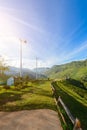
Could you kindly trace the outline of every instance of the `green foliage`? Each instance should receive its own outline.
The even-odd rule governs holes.
[[[74,84],[74,80],[68,81],[70,80],[61,80],[63,81],[54,82],[53,84],[56,90],[56,97],[57,99],[60,95],[63,101],[69,109],[72,114],[76,119],[77,116],[80,120],[82,124],[83,129],[86,130],[87,128],[87,114],[86,116],[87,108],[87,90],[83,88],[85,87],[84,86],[78,87],[78,83],[79,85],[82,85],[82,83],[80,84],[80,82],[79,81],[75,81],[75,82]]]
[[[62,65],[58,65],[54,66],[46,72],[47,76],[48,76],[53,79],[55,78],[59,79],[57,78],[62,79],[70,78],[82,80],[83,79],[84,81],[84,78],[86,82],[87,80],[87,75],[86,77],[87,73],[87,60],[83,60],[85,61],[77,61],[65,64]]]
[[[28,82],[28,83],[27,87],[19,89],[15,89],[15,86],[10,87],[10,88],[11,89],[7,90],[3,88],[0,91],[0,111],[13,111],[24,110],[39,109],[44,108],[49,109],[56,110],[56,108],[54,100],[52,96],[52,90],[51,92],[50,82],[48,81],[34,81],[32,82]]]
[[[8,70],[9,70],[8,67],[7,65],[6,67],[5,61],[1,56],[0,58],[0,80],[4,86],[4,84],[7,84],[5,83],[9,76],[5,75],[5,73],[4,72]],[[0,82],[0,84],[1,84],[1,83]]]
[[[81,88],[86,90],[86,86],[85,88],[84,83],[78,80],[73,79],[69,78],[70,79],[66,79],[65,82],[67,84],[68,84]]]
[[[28,85],[29,79],[30,81],[29,76],[24,76],[26,77],[15,77],[15,85],[14,83],[15,87],[15,88],[19,89],[26,88]]]
[[[7,90],[10,89],[10,86],[6,85],[4,85],[3,88]]]
[[[3,75],[4,73],[4,71],[9,70],[8,67],[7,65],[6,67],[5,61],[1,56],[0,59],[0,75]]]

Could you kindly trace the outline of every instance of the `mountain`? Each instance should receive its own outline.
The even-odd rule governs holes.
[[[45,67],[40,67],[38,68],[37,69],[35,68],[31,70],[34,72],[38,71],[37,72],[37,73],[42,74],[46,74],[44,73],[50,69],[51,68]]]
[[[20,68],[13,67],[9,66],[9,70],[7,71],[5,71],[6,76],[7,75],[10,75],[19,76],[20,70]],[[29,76],[34,78],[35,76],[35,72],[34,74],[31,70],[24,68],[22,70],[22,75],[25,76],[25,75],[29,75]]]
[[[76,61],[71,62],[66,64],[59,65],[55,65],[50,69],[46,72],[46,75],[49,77],[54,79],[55,77],[55,79],[60,78],[69,78],[80,79],[87,80],[87,58],[86,60]]]
[[[13,67],[9,66],[9,70],[7,71],[5,71],[5,73],[6,75],[19,76],[20,70],[20,68]],[[24,76],[28,75],[30,78],[34,78],[35,80],[36,76],[36,73],[29,69],[25,68],[23,68],[22,71],[22,75]],[[42,74],[37,74],[37,78],[46,78],[46,76]]]

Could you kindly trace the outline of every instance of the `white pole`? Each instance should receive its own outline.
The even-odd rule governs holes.
[[[22,77],[22,45],[23,43],[27,43],[27,41],[25,40],[21,40],[20,38],[20,77]]]
[[[20,40],[20,77],[22,77],[22,40]]]
[[[37,56],[36,58],[36,80],[37,78]]]

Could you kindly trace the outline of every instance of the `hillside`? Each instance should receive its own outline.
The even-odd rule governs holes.
[[[55,90],[55,96],[57,100],[59,96],[61,97],[63,101],[69,109],[72,114],[74,117],[75,118],[77,117],[81,122],[83,130],[86,130],[87,128],[87,115],[85,114],[87,111],[87,91],[82,83],[79,81],[71,79],[66,79],[68,80],[64,80],[53,82],[52,85],[54,86]],[[69,124],[65,127],[69,127],[68,130],[73,130],[69,128],[71,128],[70,123],[66,122]],[[62,111],[61,109],[63,115],[65,116],[63,117],[66,117],[66,114],[65,114],[63,109],[61,107]],[[65,118],[66,119],[67,121],[67,118]],[[67,130],[66,128],[65,130]]]
[[[45,67],[38,67],[40,68],[35,69],[37,68],[32,69],[33,72],[37,72],[36,71],[40,74],[44,74],[45,72],[49,70],[49,68]]]
[[[7,75],[11,75],[18,76],[20,72],[20,68],[12,67],[10,66],[8,71],[5,71],[6,76]],[[33,72],[32,70],[25,68],[23,68],[22,71],[22,75],[24,76],[28,75],[30,78],[34,78],[35,80],[36,76],[36,72]],[[37,78],[48,78],[43,74],[37,73]]]
[[[49,76],[49,77],[54,79],[55,78],[70,78],[77,79],[81,80],[82,79],[86,81],[87,79],[87,60],[82,60],[84,61],[73,61],[73,62],[61,65],[56,65],[54,66],[46,72],[47,76]]]
[[[9,66],[9,70],[4,72],[6,73],[4,74],[8,75],[11,75],[18,76],[20,72],[20,68],[13,67]],[[22,72],[23,76],[28,75],[33,78],[35,78],[35,72],[34,74],[31,70],[24,68],[23,67]]]

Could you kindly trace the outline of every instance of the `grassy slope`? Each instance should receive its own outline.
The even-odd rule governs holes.
[[[58,65],[54,66],[45,73],[51,78],[66,78],[64,77],[68,76],[75,79],[80,79],[85,76],[87,75],[87,60],[83,61],[81,61],[73,62],[62,65]]]
[[[57,92],[56,96],[59,97],[57,96],[61,96],[61,98],[62,98],[64,102],[70,110],[74,117],[78,117],[81,121],[82,125],[84,129],[85,130],[86,130],[87,126],[87,113],[86,115],[87,111],[87,90],[83,89],[85,88],[80,88],[77,86],[70,83],[66,81],[62,81],[60,82],[60,81],[56,83],[58,84],[55,84],[56,92]]]
[[[24,89],[16,90],[15,91],[14,87],[8,90],[2,89],[0,91],[0,110],[3,111],[13,111],[20,110],[24,110],[28,109],[26,110],[34,109],[47,108],[51,109],[56,110],[56,108],[52,95],[51,87],[50,86],[50,82],[46,81],[38,81],[40,82],[36,81],[38,82],[30,83],[27,85],[29,86]]]

